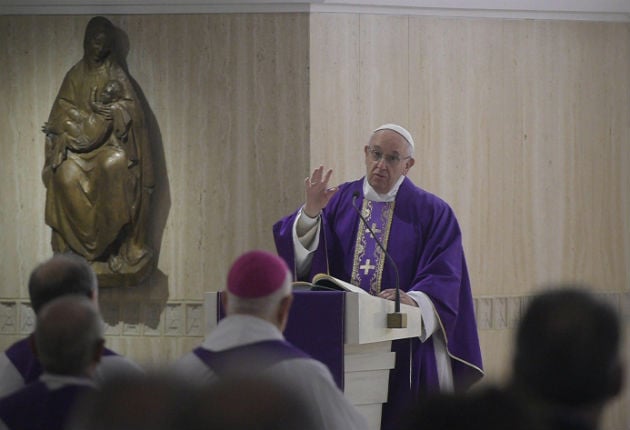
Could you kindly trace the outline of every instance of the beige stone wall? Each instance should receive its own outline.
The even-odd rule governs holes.
[[[107,324],[108,344],[147,365],[158,365],[177,359],[203,336],[203,292],[219,290],[224,283],[227,265],[239,254],[251,248],[274,249],[271,231],[272,223],[302,198],[302,191],[293,179],[303,177],[308,169],[308,14],[230,14],[226,15],[113,16],[109,19],[127,35],[129,47],[127,58],[129,71],[140,87],[151,109],[158,184],[154,194],[156,227],[152,235],[161,245],[157,274],[145,285],[125,290],[109,289],[101,291],[101,306]],[[32,266],[51,255],[49,230],[43,222],[45,191],[40,179],[44,137],[40,130],[67,70],[82,57],[83,32],[90,16],[0,17],[0,50],[5,61],[0,70],[0,92],[6,101],[0,109],[0,147],[4,153],[0,194],[0,244],[5,258],[1,260],[0,310],[11,322],[3,324],[2,346],[31,329],[33,319],[22,301],[27,298],[26,283]]]
[[[557,281],[579,280],[595,284],[603,290],[627,290],[630,265],[628,223],[630,208],[628,195],[630,151],[630,28],[629,24],[473,19],[466,20],[391,16],[316,15],[311,18],[311,165],[326,164],[334,169],[337,182],[363,174],[362,145],[366,142],[369,130],[387,121],[400,122],[408,127],[416,140],[416,163],[409,175],[417,184],[449,200],[460,217],[476,295],[518,294],[530,291],[535,284]]]
[[[499,380],[508,372],[512,330],[529,296],[545,283],[560,281],[586,281],[620,307],[628,326],[630,310],[630,24],[533,20],[467,19],[327,13],[309,14],[122,15],[109,17],[129,38],[128,67],[151,108],[159,173],[155,199],[156,230],[152,234],[161,246],[157,273],[147,285],[127,290],[103,290],[100,297],[108,329],[107,344],[150,367],[170,362],[199,342],[203,332],[202,293],[221,289],[229,262],[246,248],[274,249],[270,229],[276,219],[301,204],[303,178],[320,163],[334,168],[333,181],[342,182],[363,175],[361,149],[372,127],[392,120],[408,127],[417,141],[416,164],[409,175],[417,184],[445,198],[455,209],[463,231],[488,380]],[[40,131],[66,71],[81,58],[83,30],[90,16],[1,16],[0,21],[0,97],[0,152],[2,156],[0,190],[0,348],[29,332],[33,321],[27,303],[26,282],[32,266],[50,255],[50,231],[43,223],[44,191],[39,175],[43,160],[43,135]],[[627,395],[607,413],[607,430],[628,428]]]
[[[409,128],[416,142],[416,163],[409,175],[416,184],[445,198],[455,209],[462,229],[474,294],[487,380],[499,381],[509,373],[513,329],[528,298],[543,285],[556,282],[587,282],[622,310],[627,327],[630,316],[630,143],[630,24],[615,23],[443,18],[346,14],[311,16],[311,166],[323,164],[334,168],[334,181],[342,182],[364,174],[361,151],[370,130],[385,122],[398,122]],[[607,414],[607,429],[629,428],[630,420],[621,406],[628,396]]]

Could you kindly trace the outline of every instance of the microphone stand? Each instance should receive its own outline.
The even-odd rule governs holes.
[[[352,197],[352,205],[363,223],[372,235],[375,241],[386,257],[390,262],[393,268],[395,275],[395,309],[393,313],[387,313],[387,328],[407,328],[407,316],[405,313],[401,313],[400,308],[400,299],[399,276],[397,265],[384,247],[371,228],[358,207],[356,205],[356,201],[359,196],[359,193],[355,191]]]

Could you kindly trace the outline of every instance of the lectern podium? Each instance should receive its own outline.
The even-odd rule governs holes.
[[[395,363],[395,356],[391,349],[391,341],[418,336],[421,331],[421,316],[418,308],[401,304],[401,312],[407,314],[407,327],[400,329],[387,329],[387,314],[394,311],[394,303],[374,296],[354,292],[296,291],[294,295],[294,301],[285,334],[288,340],[328,366],[347,397],[367,419],[370,430],[378,430],[380,426],[382,404],[387,401],[389,374]],[[207,330],[211,331],[223,315],[218,298],[219,293],[211,292],[205,295],[205,310]]]

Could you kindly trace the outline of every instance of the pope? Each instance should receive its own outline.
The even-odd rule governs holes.
[[[381,429],[395,429],[406,410],[425,392],[464,390],[484,376],[470,283],[462,242],[462,235],[453,210],[444,200],[417,186],[406,176],[414,164],[415,143],[409,131],[397,124],[384,124],[374,130],[363,149],[366,172],[363,178],[336,186],[328,185],[333,171],[320,166],[305,180],[306,201],[298,210],[278,221],[273,227],[276,248],[293,272],[294,279],[310,281],[316,273],[325,273],[356,285],[383,299],[394,300],[399,284],[400,302],[420,308],[423,329],[414,338],[394,341],[391,349],[396,353],[396,366],[390,373],[388,400],[383,407]],[[378,240],[388,252],[391,260],[382,252]],[[371,228],[359,217],[359,210]]]

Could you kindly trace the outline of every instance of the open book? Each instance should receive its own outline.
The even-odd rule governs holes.
[[[369,294],[368,292],[354,285],[324,273],[318,273],[313,278],[313,282],[299,281],[293,282],[293,289],[298,290],[325,291],[341,291],[354,292],[362,294]]]

